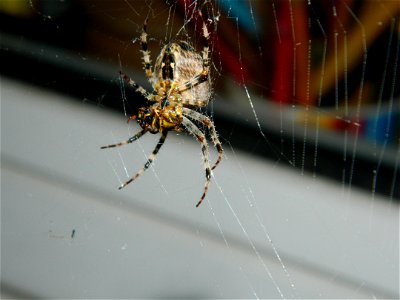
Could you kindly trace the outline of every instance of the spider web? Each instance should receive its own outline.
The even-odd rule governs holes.
[[[123,210],[136,212],[135,218],[155,217],[148,225],[155,231],[142,229],[132,240],[116,234],[120,247],[105,244],[108,251],[123,254],[116,264],[134,269],[142,283],[159,287],[157,296],[161,297],[163,288],[175,297],[234,298],[398,298],[399,259],[398,216],[400,145],[398,125],[399,103],[398,65],[400,42],[399,11],[391,1],[366,1],[364,5],[355,1],[254,1],[192,1],[178,0],[152,1],[122,0],[115,1],[82,1],[95,28],[91,39],[95,46],[79,54],[83,62],[90,57],[111,64],[118,93],[113,96],[115,106],[123,110],[123,117],[128,118],[142,99],[125,87],[118,75],[118,68],[151,92],[151,88],[144,75],[139,39],[143,23],[147,19],[150,50],[153,64],[163,45],[173,40],[185,40],[201,52],[202,44],[201,20],[205,21],[211,34],[210,49],[212,56],[211,76],[213,92],[209,106],[201,111],[214,121],[225,151],[223,161],[213,172],[209,193],[201,207],[195,208],[205,181],[199,143],[185,133],[170,133],[156,160],[142,177],[117,194],[112,194],[112,205],[121,209],[116,215],[116,223],[129,222]],[[110,190],[127,180],[141,168],[158,141],[158,136],[148,134],[129,146],[107,150],[103,157],[109,172],[104,176]],[[114,125],[92,144],[118,142],[134,135],[140,129],[135,123],[126,124],[120,112],[116,118],[121,125]],[[157,249],[153,259],[144,266],[125,253],[135,253],[136,247],[148,252]],[[83,99],[102,107],[110,91],[99,91],[96,99]],[[30,6],[42,19],[53,20],[52,16],[30,0]],[[104,216],[93,210],[83,227],[94,230],[94,220]],[[167,269],[179,279],[154,280],[155,273],[166,274],[162,269]],[[210,162],[215,161],[217,152],[209,142]],[[189,240],[183,249],[180,243],[180,234]],[[129,279],[120,278],[127,286],[134,285]],[[168,237],[156,241],[159,231]],[[140,292],[132,297],[149,296]],[[182,263],[173,266],[168,260]],[[170,293],[169,285],[177,290]]]
[[[183,1],[180,3],[169,3],[168,12],[164,12],[164,16],[160,16],[154,10],[150,9],[148,14],[150,18],[158,23],[163,22],[159,20],[167,15],[165,37],[157,43],[162,46],[163,43],[176,40],[185,40],[199,49],[198,43],[201,45],[202,32],[201,25],[197,21],[198,16],[196,12],[199,10],[206,10],[206,16],[202,16],[204,22],[211,27],[212,35],[217,33],[218,23],[220,16],[219,10],[216,10],[211,2],[187,2]],[[280,286],[276,281],[274,275],[265,259],[247,231],[246,226],[242,221],[236,210],[231,204],[231,199],[224,191],[223,185],[219,184],[217,177],[214,177],[214,182],[220,194],[219,198],[223,199],[230,214],[230,218],[234,221],[249,244],[254,255],[257,259],[267,280],[272,283],[276,293],[281,299],[286,297]],[[209,206],[210,212],[220,235],[232,260],[236,261],[237,269],[241,276],[248,286],[250,296],[259,298],[258,292],[249,278],[252,271],[243,266],[235,257],[235,251],[231,250],[232,237],[228,238],[221,220],[212,203],[207,196],[206,200]],[[255,213],[259,227],[263,229],[268,246],[272,249],[274,257],[279,263],[282,270],[291,289],[289,292],[292,298],[296,292],[296,288],[291,276],[272,241],[265,226],[262,222],[259,211]],[[269,142],[262,129],[250,95],[245,85],[241,86],[245,92],[260,134],[268,144]],[[214,82],[217,77],[221,75],[222,71],[221,52],[213,63],[212,81]],[[170,195],[161,175],[158,174],[157,168],[151,168],[158,184],[159,184],[167,197]],[[249,205],[254,206],[256,202],[250,186],[247,191],[242,191],[242,193],[247,199]],[[177,14],[176,10],[183,7],[184,16],[182,25],[174,20]],[[129,117],[126,108],[127,100],[124,87],[121,91],[124,109],[126,117]],[[119,158],[123,163],[126,177],[131,176],[126,167],[122,157]],[[237,63],[242,64],[239,38],[238,41],[239,55]],[[213,102],[208,115],[213,119]],[[235,156],[234,147],[230,145],[228,140],[228,147]],[[219,51],[214,48],[211,40],[210,52]],[[246,176],[244,171],[238,163],[241,171],[241,176]],[[146,157],[146,151],[141,147],[142,154]],[[157,50],[153,54],[153,61],[155,60],[154,55],[158,55]],[[120,183],[126,180],[119,178]],[[235,22],[238,26],[238,22],[235,17]],[[130,6],[128,1],[125,3]],[[134,43],[138,41],[135,38]],[[228,160],[230,158],[225,154]],[[228,19],[233,17],[227,16]]]
[[[335,192],[344,199],[343,208],[337,211],[343,216],[342,225],[351,226],[354,183],[359,172],[365,172],[357,158],[369,155],[373,162],[372,175],[363,179],[370,182],[369,194],[369,231],[374,227],[374,209],[376,209],[377,185],[380,178],[380,167],[389,161],[394,165],[385,194],[391,203],[398,193],[398,174],[399,144],[393,138],[394,125],[391,120],[399,111],[394,109],[398,93],[396,74],[399,50],[398,15],[389,16],[390,4],[381,2],[376,8],[384,14],[376,21],[382,29],[386,51],[371,52],[370,24],[365,24],[366,8],[345,2],[317,5],[312,2],[272,1],[262,5],[259,1],[234,2],[230,1],[171,1],[160,7],[151,2],[141,6],[124,1],[133,16],[128,18],[140,29],[142,19],[139,15],[148,14],[150,29],[152,22],[166,26],[152,33],[153,43],[150,42],[154,61],[158,49],[168,41],[182,39],[201,49],[201,33],[195,11],[201,8],[212,33],[210,44],[213,55],[212,79],[216,95],[206,114],[216,119],[217,131],[227,123],[218,127],[218,113],[233,120],[221,136],[225,150],[225,161],[214,171],[211,192],[206,198],[208,210],[232,261],[248,290],[244,297],[296,298],[304,296],[304,289],[301,285],[296,264],[299,260],[286,251],[273,226],[266,220],[272,217],[264,202],[281,201],[265,188],[263,197],[255,191],[259,188],[248,179],[252,170],[244,166],[237,153],[243,145],[232,137],[242,125],[256,135],[249,150],[257,155],[268,153],[274,162],[272,168],[287,166],[297,174],[298,179],[313,178],[311,182],[305,181],[312,194],[317,192],[316,184],[324,181],[325,175],[319,172],[325,161],[326,149],[334,146],[341,157],[336,167],[340,175],[340,190]],[[348,297],[375,297],[376,291],[391,293],[355,278],[336,269],[322,276],[333,276],[338,285],[355,285]],[[253,269],[238,259],[236,251],[238,240],[247,244],[263,275],[264,284],[271,288],[261,288],[252,275]],[[249,73],[256,67],[267,68],[272,65],[271,56],[288,49],[291,61],[275,67],[274,74],[258,78]],[[186,187],[173,188],[174,184],[165,180],[159,158],[152,169],[156,181],[168,199],[178,191],[186,191]],[[237,185],[228,185],[218,172],[228,163],[236,165],[235,174],[239,179]],[[379,77],[371,79],[368,69],[376,58],[383,63]],[[368,90],[375,82],[379,91],[374,99],[367,99]],[[372,139],[365,138],[363,122],[372,124]],[[125,176],[118,176],[121,183],[136,170],[128,171],[124,162]],[[275,41],[276,50],[265,45],[265,36]],[[320,296],[340,295],[322,289],[315,293]],[[195,198],[195,186],[203,181],[199,178],[190,188],[189,194]],[[336,238],[327,224],[324,233],[331,239]],[[322,222],[323,215],[314,210],[315,222]],[[239,112],[221,104],[230,100]],[[311,264],[320,275],[326,271],[323,267]],[[378,124],[382,115],[387,117],[384,129]],[[319,209],[315,203],[306,201],[309,209]],[[267,29],[263,28],[264,14],[269,17]],[[353,253],[353,249],[340,248],[344,255]],[[231,30],[229,39],[223,38],[227,27]],[[122,89],[123,106],[129,102]],[[184,146],[188,143],[182,135],[183,140],[174,141]],[[201,241],[203,227],[199,225],[198,232]],[[180,168],[179,174],[194,171]],[[144,158],[150,150],[141,148]],[[356,47],[351,41],[357,38],[360,42]],[[307,258],[319,255],[318,250]],[[385,137],[378,137],[382,129]],[[177,174],[176,181],[183,181]],[[227,51],[226,47],[232,47],[233,51]],[[125,60],[121,58],[120,64],[125,64]],[[246,205],[238,205],[239,200]],[[291,235],[296,231],[284,233]]]

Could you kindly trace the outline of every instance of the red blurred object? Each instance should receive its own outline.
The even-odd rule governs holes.
[[[274,49],[275,65],[273,69],[272,86],[273,92],[271,96],[274,101],[285,104],[289,102],[292,98],[293,84],[293,39],[291,29],[291,24],[290,9],[288,1],[282,1],[278,3],[277,7],[279,34],[279,40],[274,43]]]

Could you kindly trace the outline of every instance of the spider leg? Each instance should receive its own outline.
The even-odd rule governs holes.
[[[133,136],[127,140],[115,144],[111,144],[106,146],[102,146],[101,149],[103,149],[117,147],[121,146],[126,145],[135,141],[145,134],[147,131],[147,129],[143,129],[143,130],[137,133]]]
[[[203,38],[204,36],[203,43],[203,49],[202,53],[203,65],[203,70],[207,70],[208,72],[209,64],[209,54],[210,50],[209,49],[209,45],[208,40],[209,42],[210,35],[208,31],[207,27],[204,21],[203,22]],[[201,11],[200,14],[201,16]]]
[[[151,83],[153,74],[152,68],[152,65],[150,55],[150,51],[148,50],[147,35],[148,37],[147,30],[147,19],[146,19],[143,25],[143,29],[140,37],[141,45],[141,51],[143,56],[142,57],[144,65],[146,76],[149,80]]]
[[[130,87],[143,96],[150,102],[155,102],[153,94],[148,92],[148,91],[141,86],[139,85],[127,75],[121,71],[120,70],[120,75],[129,87]]]
[[[161,136],[155,148],[152,152],[147,161],[141,170],[140,170],[133,176],[119,187],[118,189],[122,189],[123,188],[130,183],[139,177],[148,169],[151,164],[155,159],[157,154],[164,143],[167,136],[168,131],[164,131],[166,130],[162,131],[161,132]]]
[[[150,55],[150,51],[148,50],[147,37],[147,18],[143,25],[143,29],[140,37],[142,57],[144,65],[146,76],[151,83],[153,82],[152,75],[153,77],[152,65]],[[127,84],[129,86],[142,95],[150,102],[156,102],[154,99],[154,95],[145,90],[142,86],[139,85],[127,75],[120,71],[120,75],[124,80]]]
[[[186,128],[187,131],[196,137],[198,141],[202,144],[202,149],[201,147],[203,157],[203,161],[206,175],[206,181],[204,187],[204,191],[199,201],[196,205],[197,208],[203,201],[208,191],[208,187],[211,179],[211,169],[209,164],[208,153],[208,149],[207,142],[205,136],[196,125],[183,115],[182,125]]]
[[[206,116],[205,116],[198,112],[188,108],[183,107],[182,110],[185,115],[197,121],[202,123],[207,126],[208,130],[209,130],[211,139],[218,152],[218,156],[217,160],[211,169],[213,171],[216,167],[221,161],[223,157],[223,149],[214,125],[212,121]]]
[[[180,92],[183,92],[187,90],[189,90],[198,85],[208,80],[209,76],[208,77],[209,73],[208,67],[207,69],[203,69],[203,71],[199,74],[195,76],[191,79],[185,82],[176,89]]]
[[[202,59],[203,65],[203,69],[200,73],[184,83],[178,87],[178,92],[183,92],[192,88],[208,80],[209,76],[209,45],[208,41],[210,36],[206,25],[203,21],[203,38],[204,36],[203,44]],[[199,12],[200,14],[201,16],[201,12]]]

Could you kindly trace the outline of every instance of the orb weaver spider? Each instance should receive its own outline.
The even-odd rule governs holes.
[[[202,153],[206,179],[202,196],[196,205],[197,208],[203,201],[206,196],[211,178],[211,172],[221,162],[223,155],[223,149],[214,125],[210,118],[193,109],[204,107],[207,105],[212,94],[209,73],[210,55],[209,44],[209,33],[204,20],[202,27],[204,42],[202,53],[197,53],[191,45],[184,41],[170,42],[163,47],[155,62],[154,70],[153,68],[147,41],[147,20],[143,23],[143,28],[140,38],[142,58],[144,65],[145,74],[153,89],[151,93],[147,91],[128,76],[120,72],[121,76],[127,84],[146,99],[148,106],[139,108],[137,115],[129,117],[128,121],[135,119],[142,129],[128,140],[102,147],[102,149],[122,146],[134,142],[148,132],[153,134],[160,133],[161,137],[143,167],[133,176],[118,188],[121,189],[142,175],[149,167],[156,157],[167,137],[168,132],[172,130],[178,132],[186,131],[194,136],[201,144]],[[205,135],[194,122],[197,122],[206,126],[212,141],[218,152],[218,157],[214,165],[210,168],[208,146]]]

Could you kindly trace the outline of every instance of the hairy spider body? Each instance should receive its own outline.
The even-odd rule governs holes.
[[[211,171],[222,161],[223,150],[214,126],[211,120],[206,116],[192,109],[206,106],[212,94],[209,73],[209,49],[208,44],[209,34],[206,26],[203,22],[204,47],[200,55],[189,43],[182,41],[169,43],[163,47],[155,62],[154,71],[153,69],[147,43],[146,21],[143,26],[143,30],[140,38],[145,72],[147,77],[153,88],[153,92],[151,94],[122,72],[121,75],[127,84],[146,98],[148,105],[138,109],[137,115],[131,116],[128,120],[136,119],[142,130],[127,140],[119,143],[101,147],[101,149],[121,146],[131,143],[139,138],[144,134],[148,132],[155,134],[160,132],[161,138],[142,169],[119,187],[121,189],[139,177],[151,165],[164,142],[169,130],[180,132],[185,130],[196,137],[201,144],[206,180],[202,196],[196,206],[200,205],[206,196],[211,178]],[[218,152],[218,158],[211,169],[208,157],[208,147],[205,135],[191,120],[206,125],[212,141]]]
[[[154,74],[152,78],[154,90],[158,92],[158,101],[162,100],[166,95],[170,104],[197,107],[202,107],[207,105],[211,94],[209,79],[208,60],[208,52],[206,59],[206,67],[204,70],[203,60],[202,56],[194,51],[194,50],[187,42],[182,41],[169,44],[163,47],[160,54],[156,60]]]
[[[158,105],[149,108],[145,107],[139,108],[137,116],[134,117],[142,128],[154,134],[159,132],[163,130],[169,130],[182,131],[181,125],[183,117],[182,111],[182,107],[173,105],[163,106],[165,107],[159,107]]]

